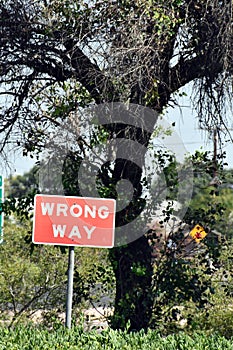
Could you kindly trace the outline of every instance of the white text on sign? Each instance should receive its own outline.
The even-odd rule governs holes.
[[[106,219],[109,215],[109,211],[108,207],[104,206],[99,207],[97,211],[96,206],[91,207],[88,205],[84,205],[84,208],[82,207],[78,204],[74,204],[70,207],[69,208],[67,204],[61,203],[47,203],[41,202],[42,215],[46,215],[53,216],[51,215],[62,216],[60,215],[66,216],[70,215],[77,218],[81,217],[83,214],[85,218],[91,217],[96,219],[97,215],[100,219]]]
[[[74,239],[74,237],[78,237],[80,239],[82,238],[79,227],[77,226],[73,226],[70,232],[67,234],[66,229],[67,231],[67,225],[56,225],[54,224],[52,225],[53,229],[53,234],[55,238],[59,237],[63,238],[67,235],[70,239]],[[91,227],[90,230],[87,226],[83,226],[83,230],[85,231],[87,235],[87,239],[91,239],[91,236],[96,227]]]

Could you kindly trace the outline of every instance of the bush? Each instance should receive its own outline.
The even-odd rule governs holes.
[[[144,350],[216,350],[220,349],[228,350],[232,349],[232,340],[228,340],[223,337],[214,334],[207,336],[203,333],[197,333],[190,336],[186,334],[182,333],[165,337],[160,336],[157,332],[149,330],[146,334],[144,331],[132,333],[128,333],[128,331],[114,331],[110,329],[106,330],[99,334],[93,331],[87,333],[83,331],[82,327],[74,327],[70,331],[61,326],[52,331],[44,328],[27,327],[17,326],[16,328],[9,330],[5,328],[0,328],[0,350],[41,350],[39,349],[47,350],[90,350]]]
[[[16,322],[27,321],[28,317],[40,316],[37,322],[44,322],[49,326],[53,318],[58,318],[64,315],[66,300],[68,255],[68,250],[63,248],[63,250],[56,246],[40,245],[33,245],[31,241],[31,223],[29,220],[21,222],[14,220],[5,220],[4,241],[0,246],[0,319],[12,325]],[[73,308],[74,313],[79,314],[83,307],[87,308],[94,304],[96,305],[103,294],[111,295],[113,288],[114,280],[110,265],[107,256],[108,252],[102,249],[84,248],[77,248],[75,252],[75,263],[74,286]],[[99,289],[95,288],[98,283]]]
[[[58,248],[47,246],[37,246],[32,250],[33,247],[29,238],[28,231],[31,235],[31,228],[29,222],[19,223],[6,222],[4,233],[4,241],[0,248],[0,301],[2,316],[10,316],[12,323],[27,316],[32,315],[37,310],[47,311],[52,308],[56,309],[65,304],[65,296],[64,292],[66,284],[67,255],[62,253]]]
[[[200,329],[204,330],[208,334],[212,334],[213,332],[217,332],[223,336],[227,338],[233,337],[233,298],[232,300],[233,292],[233,245],[229,241],[222,245],[221,253],[219,259],[219,266],[216,270],[212,277],[213,282],[212,283],[214,291],[209,300],[209,306],[205,312],[201,312],[194,317],[192,323],[192,329]]]

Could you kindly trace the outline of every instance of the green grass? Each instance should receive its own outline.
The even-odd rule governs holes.
[[[191,336],[184,333],[180,333],[163,337],[154,331],[131,333],[116,331],[109,329],[100,333],[93,331],[89,332],[85,332],[79,327],[75,327],[69,330],[61,326],[53,330],[42,328],[38,328],[30,326],[18,326],[13,329],[9,329],[2,327],[0,329],[0,350],[77,350],[145,350],[218,350],[224,350],[233,349],[233,339],[227,339],[216,334],[208,336],[203,333],[196,333]]]

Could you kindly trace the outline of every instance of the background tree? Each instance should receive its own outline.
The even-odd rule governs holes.
[[[14,175],[16,176],[10,175],[10,176],[5,182],[5,196],[8,198],[23,198],[31,194],[32,193],[34,194],[39,191],[38,186],[38,168],[39,167],[35,166],[27,172],[22,175]]]
[[[223,125],[227,128],[227,122],[224,113],[232,87],[232,0],[217,1],[188,0],[158,1],[157,2],[140,0],[135,2],[127,1],[69,1],[53,0],[47,1],[5,0],[0,3],[0,77],[2,101],[0,124],[2,136],[0,149],[3,154],[13,145],[21,147],[24,153],[38,154],[44,146],[49,133],[69,115],[76,121],[78,117],[77,108],[86,106],[91,103],[115,102],[134,103],[148,106],[160,113],[174,98],[174,93],[191,81],[195,82],[198,117],[201,124],[208,129],[218,128]],[[129,318],[134,329],[147,327],[152,307],[151,300],[145,299],[143,291],[150,291],[152,271],[150,260],[150,250],[146,237],[141,238],[123,248],[117,247],[111,253],[116,279],[115,327],[123,327]],[[114,171],[107,183],[114,187],[120,179],[125,178],[132,182],[136,194],[140,199],[142,191],[140,181],[142,171],[128,160],[116,159],[114,166]],[[151,135],[142,128],[136,131],[132,125],[106,125],[106,131],[110,139],[115,134],[120,138],[129,138],[147,147]],[[135,259],[140,261],[144,272],[139,278],[132,269]],[[116,225],[122,225],[125,219],[125,212],[116,218]],[[84,144],[79,142],[81,155]],[[134,202],[132,210],[138,210]],[[121,300],[127,300],[127,306]]]

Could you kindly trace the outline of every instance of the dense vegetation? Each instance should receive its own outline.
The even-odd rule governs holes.
[[[192,157],[194,168],[194,192],[186,217],[186,228],[175,232],[171,230],[168,239],[164,241],[163,236],[157,235],[163,231],[152,230],[150,238],[157,233],[156,243],[154,248],[153,275],[153,291],[148,297],[153,298],[153,312],[150,324],[150,329],[155,329],[165,336],[182,330],[188,334],[201,330],[207,335],[214,331],[230,339],[233,335],[233,311],[232,307],[233,263],[232,229],[230,223],[233,199],[232,187],[232,170],[223,170],[224,159],[218,163],[218,175],[221,185],[215,186],[208,184],[212,179],[212,163],[211,154],[197,151]],[[6,181],[7,197],[5,204],[5,212],[9,215],[5,222],[5,235],[0,254],[1,284],[0,292],[1,318],[9,326],[13,327],[17,324],[26,323],[36,315],[36,310],[40,312],[39,322],[46,326],[52,326],[55,319],[60,319],[65,310],[67,257],[67,250],[57,247],[33,245],[31,241],[31,219],[32,215],[20,194],[17,200],[25,210],[15,210],[15,195],[18,186],[21,190],[26,180],[32,178],[29,173],[24,176],[12,177]],[[86,308],[102,306],[101,312],[106,314],[105,321],[111,324],[108,308],[113,306],[115,279],[108,255],[108,251],[101,249],[76,248],[74,289],[73,318],[78,322]],[[206,237],[198,243],[186,233],[197,223],[202,224],[207,232]],[[34,193],[36,187],[36,176],[25,188],[25,194]],[[139,280],[144,273],[143,266],[135,264],[132,269]],[[171,190],[176,184],[176,176],[172,177],[169,171]],[[85,322],[85,328],[92,328],[91,323]],[[165,211],[170,218],[169,208]],[[35,168],[30,171],[35,174]],[[169,220],[163,224],[169,224]]]
[[[78,350],[103,350],[169,350],[228,350],[232,349],[232,339],[228,340],[216,334],[212,334],[208,336],[202,332],[191,335],[180,333],[175,335],[171,335],[167,337],[162,337],[155,331],[149,331],[146,333],[143,331],[136,333],[129,333],[126,331],[119,331],[107,330],[99,334],[94,331],[88,333],[84,333],[81,328],[73,328],[69,331],[61,327],[57,327],[55,333],[49,330],[38,328],[29,327],[18,327],[13,330],[8,330],[0,327],[0,350],[6,350],[10,349],[15,350]]]

